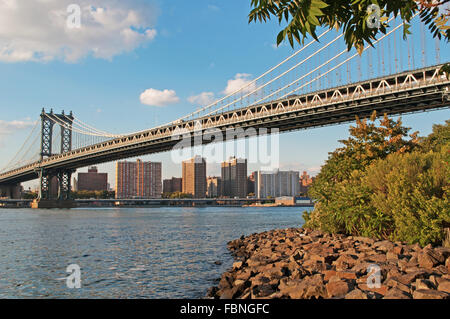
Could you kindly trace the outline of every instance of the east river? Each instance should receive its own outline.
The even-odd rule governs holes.
[[[273,208],[208,207],[204,208],[160,207],[156,208],[113,208],[57,210],[0,209],[0,298],[202,298],[209,287],[216,284],[215,280],[232,265],[233,259],[226,247],[226,243],[241,236],[277,228],[298,227],[303,224],[302,213],[306,208],[295,207]],[[79,276],[81,288],[69,288],[67,277],[75,273],[66,271],[69,264],[80,268]]]

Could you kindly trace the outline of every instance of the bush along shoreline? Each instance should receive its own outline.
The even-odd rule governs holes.
[[[426,246],[422,248],[419,244],[409,244],[369,238],[324,233],[320,231],[303,228],[292,228],[270,231],[239,238],[228,243],[228,248],[236,260],[231,269],[223,274],[218,285],[209,289],[206,297],[218,299],[316,299],[325,298],[362,299],[450,299],[450,248]]]
[[[429,244],[436,246],[441,245],[450,245],[450,119],[443,125],[433,125],[433,131],[429,136],[420,138],[417,132],[408,135],[409,128],[403,127],[400,118],[396,121],[384,116],[377,126],[375,111],[369,121],[357,119],[356,126],[350,128],[350,137],[346,140],[340,141],[344,146],[332,152],[316,178],[308,194],[316,203],[314,211],[304,213],[305,227],[316,229],[329,233],[342,233],[348,235],[407,242],[411,244],[417,243],[423,247]]]

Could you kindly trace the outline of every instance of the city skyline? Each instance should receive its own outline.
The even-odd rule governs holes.
[[[169,179],[163,179],[161,173],[163,163],[153,162],[144,162],[138,158],[136,162],[124,161],[116,161],[117,182],[119,186],[115,187],[116,198],[131,198],[135,197],[146,198],[157,198],[161,195],[175,193],[195,194],[194,188],[200,183],[196,179],[205,177],[204,182],[200,181],[201,187],[205,192],[206,197],[214,197],[244,198],[253,193],[257,198],[266,197],[295,196],[306,193],[315,177],[310,175],[304,170],[301,176],[299,171],[274,169],[275,170],[260,170],[249,173],[247,169],[247,159],[232,157],[221,163],[221,176],[214,176],[208,175],[207,165],[202,157],[196,156],[182,163],[183,177],[173,176]],[[96,166],[88,167],[88,173],[80,173],[73,178],[72,191],[108,191],[107,173],[99,172]],[[202,164],[200,176],[196,171],[197,167],[188,168],[188,164]],[[52,186],[57,193],[56,178]],[[191,186],[186,186],[191,183]]]

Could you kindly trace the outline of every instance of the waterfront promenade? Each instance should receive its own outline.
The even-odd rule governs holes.
[[[236,199],[232,198],[214,198],[194,199],[190,198],[178,199],[167,199],[164,198],[160,199],[75,199],[76,207],[119,207],[142,206],[177,206],[184,207],[207,206],[223,206],[242,207],[240,206],[251,207],[312,207],[315,205],[306,203],[295,205],[287,205],[275,204],[275,198],[265,198],[261,199],[255,198],[240,198]],[[0,207],[11,208],[22,208],[29,207],[33,200],[22,199],[20,200],[8,199],[0,199]]]

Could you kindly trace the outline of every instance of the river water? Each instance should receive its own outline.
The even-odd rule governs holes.
[[[233,259],[226,247],[226,243],[241,236],[277,228],[297,227],[303,225],[302,212],[306,209],[297,207],[275,208],[206,207],[201,208],[160,207],[156,208],[116,208],[56,210],[0,209],[0,298],[202,298],[210,286],[217,284],[216,280],[232,265]],[[73,263],[80,267],[81,289],[71,289],[67,287],[67,267]]]

